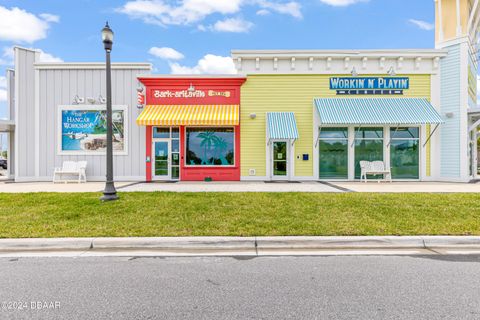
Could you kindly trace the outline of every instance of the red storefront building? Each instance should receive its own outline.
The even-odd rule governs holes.
[[[140,76],[139,80],[145,87],[145,105],[137,120],[137,124],[146,126],[146,152],[145,157],[147,181],[165,180],[170,181],[180,180],[185,181],[240,181],[240,89],[246,78],[242,76],[200,76],[196,77],[172,76]]]

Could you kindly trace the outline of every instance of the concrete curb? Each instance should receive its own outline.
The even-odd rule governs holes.
[[[110,249],[145,249],[168,250],[242,250],[255,249],[255,237],[152,237],[148,238],[94,238],[92,248],[97,249],[107,250]]]
[[[94,238],[23,238],[19,239],[0,239],[0,251],[30,251],[53,250],[87,250],[91,249],[92,241],[93,243]]]
[[[312,250],[317,249],[321,250],[330,249],[336,250],[349,249],[420,249],[453,248],[463,249],[468,248],[480,248],[480,237],[476,236],[376,236],[317,237],[290,236],[286,237],[142,237],[120,238],[40,238],[18,239],[0,239],[0,252],[45,251],[76,251],[99,250],[153,250],[157,251],[201,253],[206,251],[211,252],[250,252],[254,254],[259,251],[290,250]]]

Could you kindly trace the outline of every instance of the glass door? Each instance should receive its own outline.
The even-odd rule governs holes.
[[[288,180],[288,143],[285,141],[274,141],[272,144],[272,177],[275,179],[281,179]]]
[[[393,179],[419,179],[419,127],[410,127],[408,128],[390,128],[390,135],[391,139],[390,146],[390,160],[392,176]]]
[[[383,161],[384,157],[384,151],[383,128],[379,127],[375,128],[355,128],[355,178],[359,179],[361,174],[360,161]],[[377,179],[381,179],[383,176],[377,176]],[[368,176],[369,179],[376,178],[374,177]]]
[[[173,127],[175,128],[171,128],[171,164],[170,162],[171,170],[171,179],[175,180],[179,180],[180,176],[180,141],[179,128],[177,127]]]
[[[153,141],[153,147],[154,153],[153,174],[154,178],[160,180],[165,179],[170,179],[170,162],[169,158],[170,150],[170,141]]]
[[[348,179],[348,128],[322,128],[320,132],[319,139],[319,179]]]

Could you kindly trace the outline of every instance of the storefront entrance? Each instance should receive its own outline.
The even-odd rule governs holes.
[[[420,127],[397,127],[386,126],[382,127],[329,127],[319,128],[318,150],[319,154],[319,180],[344,180],[360,178],[360,161],[382,161],[386,166],[391,168],[392,178],[399,180],[415,180],[420,178],[421,161],[420,156]],[[367,177],[370,179],[383,179],[381,175]]]
[[[360,179],[361,172],[360,165],[360,161],[384,161],[384,132],[383,127],[375,127],[367,128],[355,127],[355,147],[354,151],[355,157],[355,179]]]
[[[337,128],[333,127],[331,128],[322,128],[319,135],[319,165],[320,179],[341,179],[345,180],[348,179],[348,127],[339,127]]]
[[[420,155],[419,127],[405,127],[403,128],[390,128],[390,164],[393,179],[419,179]]]
[[[153,144],[154,155],[153,160],[153,175],[154,179],[159,180],[165,180],[170,179],[170,163],[169,159],[170,141],[154,141]]]
[[[290,163],[289,159],[290,155],[290,147],[288,141],[272,141],[271,148],[271,157],[272,161],[271,165],[272,179],[275,180],[290,180],[290,172],[289,167]]]
[[[180,156],[179,127],[153,127],[152,152],[152,180],[178,180],[180,176]]]

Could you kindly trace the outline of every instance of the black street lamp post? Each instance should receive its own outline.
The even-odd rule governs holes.
[[[114,32],[109,28],[108,21],[102,31],[102,38],[106,54],[106,102],[107,124],[107,139],[106,162],[106,183],[101,200],[104,201],[108,201],[117,200],[118,198],[113,179],[113,131],[112,122],[111,79],[111,70],[110,53],[112,49]]]

